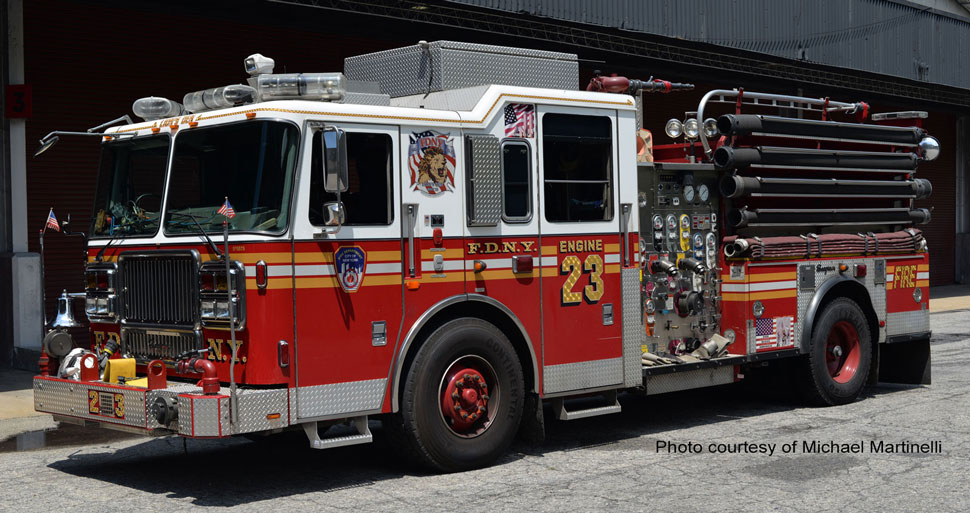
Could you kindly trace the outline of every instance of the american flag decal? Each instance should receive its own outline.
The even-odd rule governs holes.
[[[224,204],[217,210],[217,214],[220,214],[224,216],[228,219],[235,217],[235,212],[228,199],[226,197]]]
[[[505,107],[504,116],[506,137],[514,137],[531,138],[535,137],[535,110],[534,105],[528,104],[510,104]]]
[[[45,230],[49,228],[59,232],[60,228],[59,224],[55,216],[52,207],[46,222]]]
[[[755,324],[755,334],[756,350],[772,348],[790,347],[794,345],[794,325],[793,318],[789,316],[787,317],[771,318],[764,318],[756,319]]]

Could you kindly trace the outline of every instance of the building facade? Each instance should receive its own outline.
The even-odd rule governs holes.
[[[0,365],[32,366],[38,354],[44,316],[52,316],[60,291],[82,288],[83,238],[55,233],[45,236],[45,281],[42,287],[39,236],[51,208],[62,222],[70,216],[73,231],[88,231],[100,150],[95,138],[65,138],[41,158],[32,158],[38,140],[53,130],[81,131],[131,112],[132,101],[150,95],[180,99],[185,92],[244,81],[242,58],[257,52],[275,58],[278,71],[338,71],[345,57],[418,42],[445,39],[573,52],[580,56],[582,84],[598,70],[646,80],[649,76],[697,84],[695,91],[645,101],[644,123],[662,144],[664,121],[694,110],[704,90],[733,87],[871,103],[873,111],[922,110],[929,113],[924,126],[943,143],[939,159],[920,166],[920,176],[932,180],[935,193],[920,206],[933,208],[933,222],[923,227],[931,246],[931,285],[970,282],[970,220],[967,148],[970,141],[970,63],[963,54],[970,45],[970,15],[957,0],[912,2],[897,0],[708,2],[701,0],[650,2],[611,0],[602,2],[522,0],[387,1],[295,0],[246,3],[244,9],[190,1],[148,2],[45,0],[0,0],[0,34],[6,49],[0,59],[4,113],[0,133]]]

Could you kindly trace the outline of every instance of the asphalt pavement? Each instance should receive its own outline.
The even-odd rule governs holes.
[[[150,439],[99,429],[64,425],[28,432],[0,441],[0,511],[123,510],[178,511],[196,507],[236,511],[518,511],[719,511],[966,511],[970,505],[965,478],[970,472],[970,382],[966,356],[970,351],[970,309],[932,313],[933,384],[928,386],[880,385],[866,390],[860,401],[843,407],[807,408],[784,386],[784,376],[770,374],[733,385],[651,397],[621,396],[622,414],[564,422],[546,415],[547,441],[539,447],[517,442],[507,456],[489,468],[457,474],[431,475],[399,460],[376,422],[374,444],[323,451],[310,450],[301,431],[261,440],[187,441],[177,438]],[[0,430],[10,422],[24,419],[0,419]],[[47,416],[36,416],[36,422],[50,422]]]

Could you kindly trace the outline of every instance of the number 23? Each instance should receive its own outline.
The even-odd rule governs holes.
[[[562,287],[561,296],[563,306],[580,304],[584,295],[588,303],[595,303],[600,300],[604,292],[604,283],[601,277],[603,270],[603,258],[597,254],[589,254],[582,264],[577,256],[569,255],[564,258],[561,267],[561,274],[569,274]],[[582,292],[572,290],[580,278],[581,273],[589,273],[589,284],[584,287]]]

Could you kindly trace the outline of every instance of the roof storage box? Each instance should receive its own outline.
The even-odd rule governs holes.
[[[489,84],[495,84],[576,90],[578,86],[578,60],[576,54],[447,41],[438,41],[345,58],[344,72],[348,79],[379,82],[382,93],[397,97]]]

